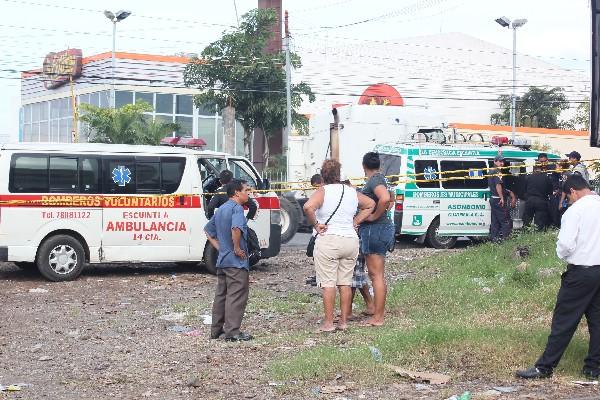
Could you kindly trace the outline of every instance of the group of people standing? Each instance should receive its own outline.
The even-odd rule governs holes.
[[[490,237],[491,241],[500,241],[509,237],[512,230],[511,208],[515,208],[518,198],[523,204],[521,218],[525,227],[533,222],[538,230],[544,230],[551,226],[560,227],[561,217],[566,208],[566,197],[562,189],[567,178],[572,175],[580,175],[589,184],[589,175],[585,165],[581,161],[581,154],[573,150],[564,161],[549,161],[546,153],[539,153],[532,174],[526,175],[512,176],[509,171],[510,165],[501,154],[495,157],[494,162],[495,169],[490,172],[488,179],[488,184],[491,195],[491,214]],[[525,168],[521,166],[517,168]]]
[[[391,198],[386,178],[380,173],[380,161],[378,153],[370,152],[364,155],[362,163],[366,179],[365,185],[359,190],[352,186],[349,181],[341,181],[341,163],[331,159],[325,160],[321,168],[322,185],[311,196],[304,206],[304,211],[309,222],[314,228],[315,239],[314,258],[317,285],[322,289],[323,298],[324,318],[317,332],[331,332],[337,330],[345,330],[352,313],[352,302],[355,290],[359,289],[367,306],[365,312],[369,318],[360,325],[367,326],[380,326],[384,324],[384,313],[387,291],[387,287],[384,275],[386,253],[394,248],[395,232],[393,222],[388,214]],[[340,315],[336,326],[334,315],[335,302],[337,290],[340,295]],[[365,265],[373,288],[373,299],[371,300],[365,272]]]

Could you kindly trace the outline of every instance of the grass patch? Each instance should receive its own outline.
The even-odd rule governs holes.
[[[394,284],[389,288],[387,325],[381,329],[353,328],[346,332],[323,337],[318,346],[298,351],[294,356],[274,360],[267,369],[271,377],[278,380],[325,380],[340,373],[357,382],[388,382],[395,379],[389,370],[373,360],[368,346],[376,346],[383,355],[384,362],[409,368],[433,370],[454,375],[462,374],[470,378],[511,378],[515,369],[532,365],[543,350],[550,327],[550,320],[564,264],[555,255],[556,232],[539,233],[525,232],[502,244],[487,243],[452,254],[441,254],[402,265],[391,266],[396,270],[413,271],[416,275],[415,279]],[[568,375],[578,375],[587,350],[587,329],[580,327],[556,372]],[[515,255],[518,246],[528,246],[530,254],[525,260]],[[526,268],[516,269],[523,262],[527,263]]]
[[[302,313],[310,311],[316,311],[321,303],[321,298],[308,293],[290,291],[282,294],[278,297],[273,295],[273,292],[268,290],[252,289],[246,313],[275,314],[283,314]]]

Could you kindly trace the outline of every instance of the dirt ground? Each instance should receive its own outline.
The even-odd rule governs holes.
[[[0,392],[0,398],[29,399],[198,399],[273,399],[277,398],[336,399],[390,399],[447,398],[449,393],[484,392],[495,386],[514,386],[518,391],[498,396],[504,398],[600,398],[600,391],[593,387],[576,387],[555,379],[541,383],[505,382],[454,382],[443,387],[420,385],[398,380],[398,384],[382,387],[347,384],[346,392],[339,394],[321,394],[314,389],[320,385],[300,386],[300,390],[282,391],[279,383],[270,381],[264,369],[270,360],[290,354],[294,349],[271,339],[314,328],[319,318],[317,313],[262,313],[255,304],[285,297],[292,292],[319,297],[318,289],[305,284],[306,277],[312,274],[312,263],[304,256],[302,247],[287,246],[277,258],[261,262],[251,276],[251,298],[243,328],[257,337],[253,342],[235,344],[208,339],[209,329],[203,317],[210,314],[215,278],[194,266],[160,265],[136,267],[126,265],[88,267],[77,281],[62,283],[48,283],[36,273],[23,271],[8,263],[0,265],[0,385],[27,384],[20,392]],[[431,254],[436,251],[412,245],[402,245],[390,257],[399,262]],[[389,275],[390,280],[407,279],[411,271]],[[182,327],[193,330],[190,336],[174,331]],[[323,385],[333,377],[323,377]],[[315,335],[313,343],[318,343],[319,337]]]

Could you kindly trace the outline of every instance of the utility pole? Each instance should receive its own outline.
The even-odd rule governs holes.
[[[290,168],[289,159],[289,137],[291,133],[292,126],[291,105],[291,71],[290,48],[290,40],[288,20],[288,12],[286,9],[285,14],[285,41],[286,75],[286,130],[283,139],[282,148],[285,153],[286,165],[286,179],[289,179],[289,172]]]

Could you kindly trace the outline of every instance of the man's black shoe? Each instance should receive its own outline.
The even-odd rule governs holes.
[[[253,339],[253,336],[249,334],[244,332],[241,332],[237,335],[236,335],[229,337],[225,337],[225,341],[231,342],[248,341]]]
[[[598,379],[600,375],[600,369],[596,368],[590,368],[584,367],[582,372],[586,379],[591,380],[598,380]]]
[[[222,338],[224,335],[224,334],[221,330],[221,332],[217,334],[211,333],[210,338],[210,339],[214,340]]]
[[[527,379],[539,379],[548,378],[552,376],[552,371],[550,370],[545,370],[539,369],[535,367],[533,367],[526,370],[521,370],[517,371],[515,375],[520,378]]]

